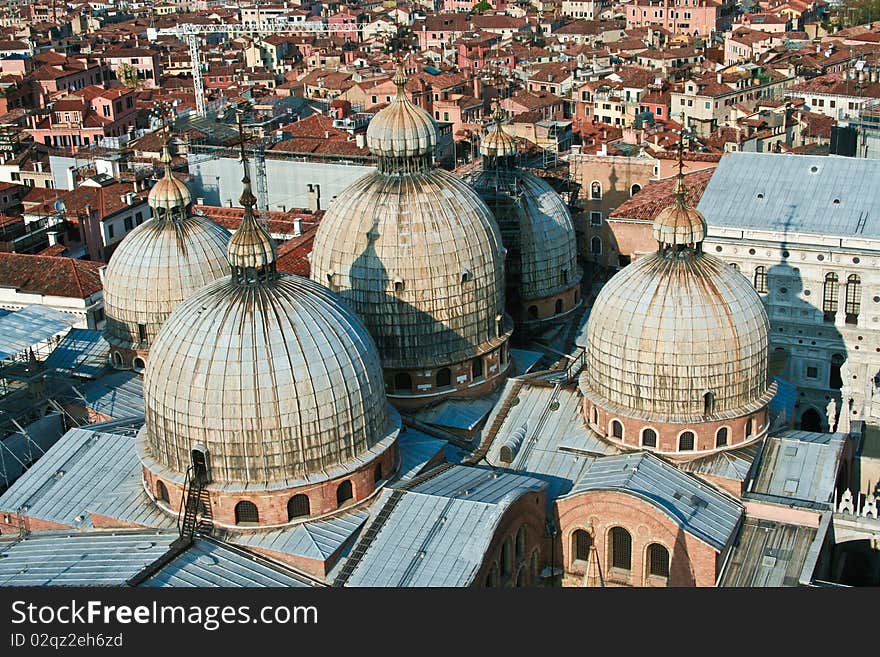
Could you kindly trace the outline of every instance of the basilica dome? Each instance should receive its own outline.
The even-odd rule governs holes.
[[[515,142],[502,129],[503,114],[499,107],[495,113],[495,125],[481,142],[483,164],[471,184],[493,213],[498,224],[507,254],[505,263],[508,307],[517,320],[525,322],[543,321],[566,314],[580,305],[581,270],[577,262],[576,239],[573,221],[564,201],[547,182],[535,175],[518,167],[514,160],[517,152]]]
[[[325,287],[301,277],[276,272],[275,249],[268,232],[255,221],[248,175],[242,200],[246,210],[241,227],[229,242],[230,274],[199,290],[178,307],[167,320],[153,346],[144,381],[146,425],[140,455],[145,466],[155,476],[180,482],[190,465],[192,449],[203,449],[208,455],[211,485],[228,490],[289,489],[347,475],[378,457],[394,444],[400,420],[385,398],[377,349],[360,319]],[[370,487],[359,486],[355,497],[367,495],[375,482],[371,476]]]
[[[412,104],[403,91],[404,75],[397,72],[398,93],[390,105],[376,114],[369,128],[371,150],[379,157],[378,171],[367,174],[337,196],[325,214],[317,232],[311,257],[311,278],[337,292],[361,316],[379,348],[389,391],[413,396],[418,388],[420,398],[427,399],[438,387],[447,392],[499,376],[507,369],[506,353],[499,350],[512,332],[512,322],[504,313],[504,251],[499,230],[488,208],[473,190],[453,174],[431,166],[437,131],[429,114]],[[419,377],[433,378],[436,374],[440,380],[419,382]]]
[[[105,271],[103,296],[106,316],[105,337],[110,345],[112,362],[117,366],[141,366],[162,324],[177,305],[197,290],[229,272],[225,249],[230,235],[226,229],[204,217],[191,215],[190,197],[185,185],[173,177],[170,167],[170,156],[166,147],[163,157],[166,175],[152,188],[148,199],[154,216],[131,231],[114,252]]]
[[[684,450],[699,451],[753,439],[766,427],[766,407],[775,390],[768,374],[769,321],[759,294],[739,271],[701,249],[706,222],[696,210],[685,206],[683,176],[679,177],[675,212],[661,211],[653,226],[659,249],[619,271],[602,289],[591,310],[586,327],[586,363],[580,380],[591,422],[624,442],[670,451],[678,451],[674,435],[666,437],[666,450],[657,444],[657,434],[673,430],[685,432]],[[645,430],[650,430],[648,444],[639,441]],[[626,422],[634,419],[641,421],[634,426]]]

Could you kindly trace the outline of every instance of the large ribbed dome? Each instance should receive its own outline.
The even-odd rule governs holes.
[[[495,125],[482,141],[483,166],[471,184],[492,211],[499,226],[507,252],[506,268],[509,285],[515,288],[520,298],[525,301],[550,297],[579,283],[582,275],[577,263],[576,236],[571,216],[563,200],[546,181],[517,167],[514,161],[516,153],[515,142],[501,128],[503,113],[499,106],[494,113]]]
[[[405,78],[400,70],[395,79],[399,92],[388,108],[382,110],[369,125],[374,134],[377,121],[391,143],[406,142],[406,147],[391,146],[376,149],[379,161],[378,171],[368,173],[338,195],[325,214],[316,235],[311,260],[312,278],[338,292],[361,316],[376,341],[385,369],[422,370],[441,367],[485,354],[507,341],[513,325],[504,313],[504,250],[497,225],[487,207],[472,189],[451,173],[433,167],[431,150],[415,144],[415,123],[405,120],[386,122],[387,117],[414,115],[435,134],[432,120],[424,111],[411,105],[403,92]]]
[[[329,479],[353,471],[393,444],[401,421],[388,407],[377,350],[361,320],[326,288],[305,278],[277,273],[275,246],[255,220],[247,164],[243,152],[245,213],[230,250],[231,274],[205,287],[181,304],[166,321],[153,347],[144,379],[145,427],[140,444],[142,462],[149,470],[181,478],[191,462],[191,451],[199,445],[208,453],[211,484],[251,489],[288,488]]]
[[[395,157],[408,157],[433,153],[438,141],[436,124],[430,114],[413,104],[405,93],[404,86],[407,80],[401,67],[392,79],[397,86],[397,92],[393,101],[374,116],[367,128],[366,137],[368,149],[376,156]]]
[[[142,352],[149,348],[163,323],[175,307],[198,289],[229,273],[226,253],[229,231],[204,217],[190,215],[189,192],[171,192],[181,186],[185,191],[187,186],[173,178],[170,166],[170,156],[166,145],[164,151],[165,175],[152,190],[149,197],[154,216],[127,235],[114,252],[105,271],[103,296],[106,316],[105,336],[111,347]],[[155,191],[161,185],[165,191],[159,194]]]
[[[376,348],[361,321],[329,291],[313,282],[293,275],[279,275],[274,281],[258,286],[241,286],[227,276],[193,295],[169,317],[154,344],[145,375],[146,457],[180,474],[190,465],[190,450],[202,443],[210,455],[213,482],[288,486],[304,479],[322,479],[332,468],[351,463],[396,430],[396,418],[389,412]]]
[[[123,348],[144,349],[153,341],[161,326],[175,307],[197,290],[230,272],[226,257],[226,244],[230,235],[223,227],[203,217],[191,216],[179,222],[161,222],[153,218],[134,229],[122,242],[112,256],[105,272],[103,296],[107,320],[105,332],[108,343]],[[146,343],[140,339],[138,324],[145,327]]]
[[[326,212],[316,235],[311,261],[312,278],[331,287],[357,311],[373,335],[386,368],[429,367],[471,358],[500,344],[495,318],[504,312],[504,252],[499,231],[487,207],[470,187],[445,170],[430,169],[402,176],[370,172],[340,194]]]
[[[701,231],[666,234],[662,230],[663,212],[654,223],[655,234],[660,235],[658,251],[626,267],[605,284],[593,305],[586,328],[587,361],[581,382],[585,395],[598,405],[624,416],[671,422],[687,422],[705,419],[709,394],[713,417],[735,417],[765,406],[771,386],[768,374],[769,321],[760,297],[748,280],[739,272],[716,257],[702,252]],[[683,212],[690,210],[684,204],[684,184],[679,180],[677,204]]]

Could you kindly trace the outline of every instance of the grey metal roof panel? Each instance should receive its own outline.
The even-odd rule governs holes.
[[[192,546],[140,585],[147,588],[158,587],[307,587],[316,586],[313,581],[297,574],[282,565],[273,565],[269,561],[246,553],[242,550],[214,541],[205,539],[197,539]]]
[[[121,423],[114,423],[106,429],[100,424],[70,430],[7,490],[0,498],[0,510],[18,512],[21,507],[25,507],[25,515],[78,528],[91,528],[91,512],[151,526],[174,526],[174,520],[158,511],[148,500],[140,487],[141,469],[135,450],[133,433],[117,431]]]
[[[567,492],[586,466],[591,462],[594,454],[617,454],[618,450],[594,434],[585,424],[581,412],[582,401],[577,390],[525,383],[516,394],[518,402],[509,409],[486,456],[486,461],[496,467],[503,467],[543,479],[549,483],[548,496],[554,498]],[[526,437],[510,466],[501,462],[500,451],[506,439],[522,427],[526,427]],[[558,408],[547,413],[545,421],[537,432],[537,420],[554,401],[558,402]],[[502,400],[513,392],[506,387]]]
[[[744,509],[738,502],[688,473],[683,472],[647,451],[596,458],[574,486],[569,496],[592,490],[617,490],[630,493],[640,497],[665,513],[687,532],[718,550],[726,545],[739,524]]]
[[[90,378],[96,378],[106,370],[110,350],[109,345],[104,339],[101,331],[86,329],[73,328],[60,342],[44,362],[47,368],[75,376]]]
[[[102,415],[112,418],[124,418],[144,415],[143,380],[139,375],[133,372],[120,371],[110,373],[96,380],[74,386],[76,391],[71,390],[71,396],[73,400]]]
[[[358,509],[351,512],[323,520],[316,520],[277,530],[242,533],[230,533],[229,541],[242,545],[322,561],[335,554],[360,528],[370,515],[366,509]]]
[[[491,411],[495,403],[495,394],[488,397],[471,399],[451,399],[443,401],[433,406],[412,413],[413,417],[422,422],[439,426],[462,430],[473,430]]]
[[[454,466],[409,490],[405,490],[348,580],[347,586],[402,587],[457,587],[469,585],[479,569],[497,526],[506,510],[525,493],[544,489],[547,484],[531,477],[464,466]],[[376,513],[389,501],[391,491],[385,491],[376,506]]]
[[[786,524],[769,520],[746,518],[719,582],[719,586],[730,587],[766,587],[797,586],[808,552],[816,537],[817,528]]]
[[[454,466],[410,489],[409,492],[440,497],[445,497],[489,504],[501,504],[512,498],[518,497],[528,491],[542,490],[546,488],[545,483],[533,477],[477,467]]]
[[[775,497],[783,502],[796,505],[800,502],[810,504],[831,504],[833,496],[835,483],[846,438],[845,434],[825,434],[801,431],[786,431],[767,439],[762,457],[750,493]]]
[[[537,351],[511,348],[509,354],[512,362],[515,374],[513,375],[519,376],[530,372],[540,360],[544,357],[543,353]]]
[[[752,444],[741,448],[724,451],[680,463],[678,467],[682,470],[695,474],[713,476],[738,481],[745,481],[753,464],[758,451],[758,445]]]
[[[31,305],[5,315],[0,316],[0,359],[9,358],[26,351],[31,347],[40,343],[68,329],[79,320],[73,315],[55,310],[46,306],[38,305]]]
[[[428,462],[432,460],[437,454],[445,449],[447,441],[433,437],[407,425],[398,436],[398,443],[401,461],[398,478],[405,481],[417,476]]]
[[[697,207],[704,215],[710,228],[716,226],[772,231],[853,237],[880,238],[880,187],[874,183],[880,178],[880,160],[827,156],[792,155],[734,152],[722,157],[705,190]]]
[[[0,586],[123,586],[125,581],[164,554],[178,536],[177,532],[123,532],[41,536],[33,535],[19,541],[0,541]]]
[[[469,584],[479,568],[504,509],[497,505],[458,500],[452,498],[407,494],[402,498],[348,580],[347,586],[401,587],[464,586]],[[442,523],[442,531],[436,530]]]

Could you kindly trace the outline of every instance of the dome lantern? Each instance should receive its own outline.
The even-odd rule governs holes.
[[[480,144],[480,152],[487,164],[494,161],[501,165],[511,165],[510,159],[517,154],[516,139],[503,131],[502,124],[505,118],[505,114],[500,104],[496,104],[492,117],[494,122],[492,127],[488,133],[482,140]]]
[[[247,158],[245,153],[243,128],[239,120],[240,144],[240,152],[244,175],[242,180],[243,190],[239,200],[244,209],[241,225],[230,239],[227,248],[227,255],[232,272],[232,280],[238,284],[250,285],[269,280],[277,276],[276,263],[276,250],[270,234],[255,218],[254,207],[257,201],[252,191]]]
[[[148,203],[159,222],[182,216],[192,201],[191,193],[186,185],[175,177],[172,173],[170,147],[167,140],[163,146],[162,159],[164,170],[164,175],[151,189],[148,196]]]
[[[377,113],[370,122],[366,132],[367,145],[372,154],[377,155],[379,171],[385,173],[401,173],[422,171],[431,167],[433,154],[438,142],[438,132],[434,120],[428,112],[412,103],[406,93],[405,86],[408,80],[401,61],[392,80],[397,88],[396,94],[389,105]]]
[[[675,203],[661,211],[654,220],[652,232],[661,252],[671,251],[676,253],[687,252],[701,252],[706,233],[706,221],[703,215],[696,209],[687,205],[687,190],[684,179],[683,149],[679,147],[679,171],[674,189]]]

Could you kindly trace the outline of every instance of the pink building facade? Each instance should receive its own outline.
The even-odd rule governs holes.
[[[656,0],[647,2],[638,0],[626,6],[627,29],[633,29],[657,26],[664,28],[675,34],[685,34],[706,36],[718,30],[721,6],[705,0]]]

